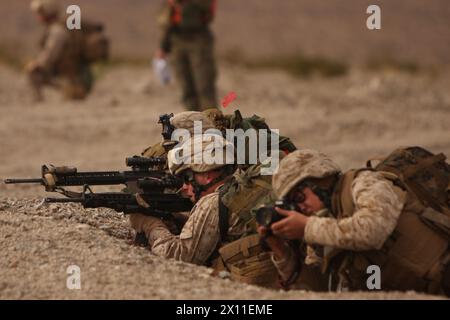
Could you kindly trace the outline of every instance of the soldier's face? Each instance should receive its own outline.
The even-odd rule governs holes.
[[[184,183],[180,191],[181,195],[184,197],[188,198],[193,202],[195,202],[195,195],[192,184],[188,183]]]
[[[300,208],[302,212],[303,213],[307,215],[311,215],[318,211],[322,210],[325,206],[324,205],[320,199],[309,187],[304,187],[301,191],[297,191],[303,193],[303,197],[298,197],[299,201],[295,202],[297,203],[298,208]]]
[[[194,203],[199,200],[195,198],[195,193],[193,185],[187,181],[185,181],[180,191],[183,197],[187,197],[188,198]],[[193,178],[197,184],[201,185],[205,185],[212,181],[211,175],[208,173],[197,173],[193,175]],[[208,192],[202,192],[200,196],[202,196],[206,194]]]

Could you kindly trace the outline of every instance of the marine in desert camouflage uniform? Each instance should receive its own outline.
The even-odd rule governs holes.
[[[173,148],[168,155],[169,170],[174,174],[183,176],[185,181],[181,191],[184,195],[189,197],[195,204],[188,218],[179,235],[172,234],[164,223],[159,219],[138,214],[134,214],[130,218],[131,225],[138,232],[144,232],[148,240],[151,251],[156,255],[201,265],[209,264],[216,250],[221,242],[221,237],[219,223],[219,189],[232,175],[234,171],[234,165],[228,166],[225,158],[223,164],[207,164],[202,162],[198,164],[176,163],[174,156],[179,152],[179,148]],[[228,237],[239,237],[244,231],[244,227],[236,216],[230,216],[228,232]],[[193,145],[197,143],[202,146],[199,151],[203,152],[211,142],[204,142],[200,136],[185,142],[191,145],[192,159],[195,155]],[[226,157],[226,150],[232,151],[234,147],[221,136],[214,134],[214,138],[224,151],[224,157]]]
[[[380,172],[369,170],[355,171],[343,174],[337,165],[325,155],[313,150],[300,150],[292,153],[282,160],[278,172],[273,177],[273,188],[279,199],[284,199],[296,204],[297,211],[289,211],[277,208],[278,213],[287,217],[271,226],[272,236],[267,234],[267,229],[260,227],[259,232],[267,237],[267,242],[273,250],[273,260],[286,287],[308,288],[308,281],[314,278],[315,282],[309,288],[326,291],[328,280],[329,289],[367,290],[367,266],[373,264],[381,265],[382,290],[415,290],[436,293],[442,292],[442,274],[445,262],[441,259],[448,259],[448,242],[420,223],[416,231],[404,230],[404,218],[411,219],[410,213],[414,209],[412,204],[407,198],[407,193]],[[303,239],[307,247],[305,254],[289,245],[285,239]],[[428,260],[437,262],[422,274],[418,275],[411,272],[421,267],[421,259],[428,264]],[[420,245],[414,248],[406,246],[415,237]],[[302,267],[307,274],[302,276]],[[408,231],[418,233],[408,235]],[[403,237],[408,241],[399,240]]]
[[[91,71],[88,64],[84,63],[80,58],[77,45],[73,40],[68,30],[65,26],[59,19],[59,4],[54,0],[33,0],[31,3],[31,9],[37,16],[40,22],[45,25],[45,31],[41,41],[41,49],[36,58],[27,64],[26,68],[33,91],[33,98],[37,101],[43,101],[42,88],[46,85],[50,85],[62,89],[67,99],[83,99],[90,92],[93,82]]]
[[[232,177],[226,177],[227,184],[219,189],[223,193],[219,196],[219,190],[215,191],[210,195],[206,195],[199,200],[196,206],[196,220],[201,220],[196,230],[192,232],[194,220],[189,219],[179,237],[184,239],[186,232],[193,233],[198,239],[192,239],[192,250],[190,254],[197,250],[203,251],[204,244],[199,239],[210,239],[205,242],[207,250],[212,250],[211,243],[217,242],[217,233],[221,232],[221,244],[255,233],[254,223],[251,222],[252,218],[249,210],[271,197],[271,176],[259,176],[260,165],[250,165],[252,166],[239,167]],[[223,131],[228,124],[224,126],[223,115],[217,110],[208,110],[209,112],[188,111],[179,113],[170,118],[170,128],[164,132],[179,129],[186,129],[192,138],[194,134],[194,121],[202,121],[202,132],[212,129],[216,130],[217,135],[223,135]],[[141,155],[148,157],[156,156],[157,157],[164,156],[179,142],[166,139],[146,149]],[[130,215],[131,225],[137,233],[144,231],[144,227],[153,224],[154,218],[135,214]],[[219,211],[219,198],[229,216],[229,228],[226,226],[221,229],[227,229],[226,237],[223,236],[222,231],[218,229]],[[287,138],[281,137],[280,147],[287,147],[286,153],[296,147]],[[204,258],[192,260],[198,263],[204,264],[207,255],[197,254]],[[187,166],[182,169],[172,170],[173,173],[182,174],[184,169],[188,170]],[[158,235],[159,240],[152,243],[160,244],[166,237]],[[241,126],[241,122],[231,121],[234,126]],[[251,126],[244,120],[244,128],[247,129]],[[161,245],[151,251],[164,250]],[[182,257],[183,261],[191,261],[191,258]],[[251,279],[261,282],[258,276]],[[267,279],[267,272],[261,276]],[[193,170],[201,170],[194,166]],[[205,218],[208,224],[203,223]],[[172,253],[167,256],[173,257]],[[188,243],[188,239],[183,242]],[[245,282],[245,279],[239,279]],[[204,167],[209,170],[208,166]]]

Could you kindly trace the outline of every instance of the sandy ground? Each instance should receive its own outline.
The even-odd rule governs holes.
[[[132,236],[124,216],[110,210],[84,210],[77,205],[39,205],[45,193],[40,186],[8,186],[0,184],[0,299],[36,299],[137,298],[160,299],[415,299],[435,298],[414,293],[342,294],[314,294],[297,291],[285,292],[263,289],[211,277],[209,269],[155,257],[148,250],[128,245]],[[282,72],[266,71],[252,71],[229,65],[221,65],[219,88],[221,97],[234,90],[239,98],[224,112],[231,112],[238,107],[244,115],[258,114],[265,117],[272,128],[279,128],[282,135],[290,136],[297,146],[317,148],[329,154],[346,169],[363,165],[369,157],[386,154],[399,145],[421,145],[435,152],[450,154],[450,105],[449,76],[444,72],[436,74],[426,73],[411,75],[389,71],[370,73],[354,70],[345,78],[298,80]],[[152,76],[149,68],[118,67],[100,77],[93,93],[84,103],[66,102],[53,90],[46,91],[47,102],[35,105],[31,103],[23,76],[0,65],[0,179],[11,177],[39,177],[40,166],[45,163],[76,166],[81,170],[125,170],[124,157],[139,153],[143,148],[160,140],[159,126],[156,122],[160,113],[183,111],[178,102],[178,92],[174,86],[161,87]],[[81,267],[82,290],[66,289],[66,269],[71,263]]]

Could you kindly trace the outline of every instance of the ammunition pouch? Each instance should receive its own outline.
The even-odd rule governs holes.
[[[260,243],[259,235],[255,234],[255,235],[248,236],[232,242],[223,246],[219,250],[220,258],[221,262],[215,265],[221,265],[231,273],[231,278],[240,282],[268,287],[276,287],[278,276],[277,270],[276,269],[272,262],[270,253],[264,251]]]

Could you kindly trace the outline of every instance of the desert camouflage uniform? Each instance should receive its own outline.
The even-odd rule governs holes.
[[[37,64],[45,70],[45,71],[50,72],[54,67],[57,61],[62,54],[64,48],[69,41],[70,37],[66,29],[64,29],[63,25],[55,22],[48,26],[47,34],[44,36],[44,40],[42,44],[43,47],[36,59]]]
[[[273,188],[279,199],[286,199],[295,187],[309,187],[316,195],[327,209],[320,210],[310,217],[304,226],[303,241],[309,246],[306,251],[306,257],[302,246],[297,250],[286,247],[283,262],[273,258],[285,286],[291,285],[298,275],[298,281],[302,280],[301,276],[305,267],[317,266],[313,269],[313,275],[321,274],[321,281],[328,277],[328,288],[332,290],[368,290],[368,279],[367,268],[373,264],[382,268],[381,286],[383,290],[414,290],[422,292],[449,294],[450,278],[448,238],[438,230],[431,227],[423,220],[432,209],[424,206],[413,191],[405,192],[411,188],[404,186],[400,177],[404,176],[401,171],[396,175],[380,169],[363,168],[342,173],[339,167],[325,155],[317,151],[304,149],[289,154],[280,164],[279,170],[273,177]]]
[[[176,129],[187,129],[192,137],[194,134],[194,121],[202,121],[202,133],[209,129],[214,129],[214,123],[204,113],[195,111],[185,111],[177,114],[170,118],[170,124]],[[142,151],[141,155],[145,157],[160,157],[167,156],[168,151],[174,147],[175,147],[178,142],[164,139],[161,141],[148,147]],[[180,236],[174,236],[165,225],[161,223],[157,230],[152,235],[153,239],[157,239],[161,237],[161,239],[171,239],[178,238],[180,242],[187,243],[191,243],[194,247],[189,249],[195,252],[196,244],[197,242],[193,239],[189,240],[185,238],[180,239]],[[131,225],[137,232],[145,231],[145,226],[151,225],[152,218],[138,214],[132,214],[129,216]],[[168,248],[164,248],[164,244],[159,246],[160,241],[157,242],[156,248],[153,248],[153,241],[146,235],[152,251],[160,252],[162,256],[171,257],[185,261],[186,257],[185,255],[176,257],[173,253],[163,253]],[[195,233],[199,238],[201,236],[202,230]],[[168,166],[166,164],[163,169],[168,170]],[[192,225],[193,225],[192,219],[187,221]],[[212,246],[213,250],[215,247],[214,242]],[[201,246],[204,242],[200,241]],[[204,213],[199,216],[205,216]],[[200,201],[204,201],[203,197]],[[203,264],[205,261],[199,263]],[[191,230],[192,228],[185,230]]]
[[[215,192],[201,198],[194,207],[191,212],[189,218],[183,227],[179,235],[172,234],[166,226],[161,222],[158,227],[153,228],[146,233],[152,253],[165,258],[170,258],[200,265],[208,264],[209,260],[217,248],[220,242],[219,219],[219,209],[218,205],[219,192]],[[236,216],[231,216],[229,224],[229,237],[238,237],[244,233],[244,227]],[[145,233],[145,225],[143,228]]]
[[[136,232],[144,232],[148,240],[151,251],[155,254],[167,258],[172,258],[186,262],[197,264],[209,264],[211,256],[222,242],[226,242],[230,239],[238,237],[244,233],[245,225],[237,215],[228,215],[228,233],[222,239],[219,222],[219,193],[221,188],[231,176],[233,168],[229,166],[230,172],[216,178],[219,179],[213,182],[218,187],[212,192],[201,197],[201,190],[196,196],[196,202],[190,214],[179,235],[172,233],[162,221],[155,218],[136,214],[130,215],[131,225]],[[190,145],[190,153],[183,153],[181,159],[176,158],[183,146],[171,150],[168,154],[168,164],[171,174],[178,175],[186,170],[191,170],[196,173],[202,173],[220,169],[226,169],[227,163],[230,163],[229,153],[234,150],[232,144],[219,135],[213,135],[216,147],[223,148],[223,157],[222,161],[211,163],[191,163],[188,159],[194,158],[200,153],[211,151],[211,144],[209,139],[203,140],[203,136],[197,136],[184,142]],[[194,148],[200,144],[202,148]]]
[[[352,184],[352,198],[355,205],[355,213],[350,217],[339,220],[332,217],[310,217],[306,226],[304,238],[307,244],[358,251],[367,250],[379,250],[395,228],[405,202],[405,193],[401,194],[401,198],[394,190],[393,184],[384,178],[379,173],[370,171],[362,171],[354,180]],[[275,261],[280,273],[284,279],[288,279],[295,269],[295,252],[290,252],[290,258],[283,261]],[[305,264],[320,264],[321,258],[311,246],[309,245]]]
[[[359,174],[352,183],[352,198],[355,205],[355,213],[350,217],[339,220],[328,218],[313,217],[309,220],[305,230],[305,239],[307,243],[313,243],[325,246],[338,247],[342,249],[353,250],[376,250],[381,248],[388,237],[394,230],[401,212],[404,206],[406,193],[402,193],[400,198],[395,191],[392,183],[384,178],[380,173],[368,171],[364,171]]]
[[[42,98],[41,90],[44,85],[53,85],[57,87],[61,86],[66,98],[71,99],[82,99],[90,92],[92,85],[92,75],[89,66],[81,62],[69,32],[61,22],[55,21],[48,26],[41,42],[41,50],[33,63],[33,68],[29,71],[29,78],[35,95],[38,99]],[[55,76],[62,77],[61,81],[55,82]]]

